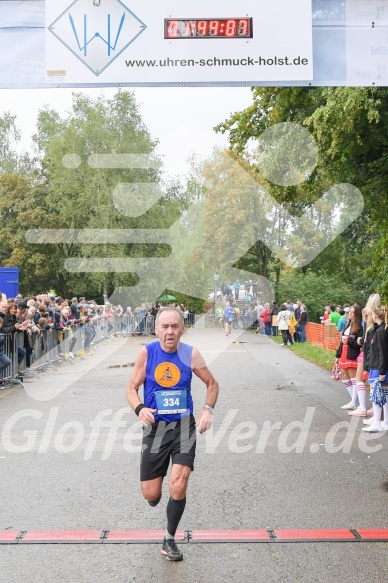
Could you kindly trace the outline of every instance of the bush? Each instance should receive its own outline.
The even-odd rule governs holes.
[[[322,273],[314,273],[310,270],[304,273],[300,270],[294,270],[291,272],[285,272],[282,276],[278,291],[279,301],[281,303],[289,299],[294,303],[298,298],[307,306],[309,321],[319,323],[319,317],[323,315],[325,304],[329,303],[334,305],[347,303],[351,304],[358,299],[353,289],[341,280],[340,275],[329,275]]]

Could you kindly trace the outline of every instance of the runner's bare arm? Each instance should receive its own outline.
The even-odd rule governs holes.
[[[144,383],[146,376],[147,352],[146,348],[142,347],[138,355],[132,375],[127,388],[126,394],[129,405],[130,405],[134,411],[141,403],[138,393],[140,386]],[[155,421],[153,413],[155,413],[157,409],[150,409],[145,407],[140,410],[139,419],[146,424],[152,423]]]
[[[207,387],[207,393],[205,401],[205,405],[207,405],[214,409],[217,399],[219,390],[219,385],[207,367],[205,362],[202,356],[197,349],[193,348],[192,361],[193,372],[204,382]],[[203,408],[196,421],[196,425],[201,434],[211,427],[212,423],[212,409]]]

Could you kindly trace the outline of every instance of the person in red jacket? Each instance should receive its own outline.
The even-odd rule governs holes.
[[[259,315],[264,325],[264,331],[265,335],[271,335],[271,320],[270,309],[270,305],[271,304],[268,303],[264,304],[264,308]]]

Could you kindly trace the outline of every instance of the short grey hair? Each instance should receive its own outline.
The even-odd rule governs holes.
[[[184,328],[184,322],[183,315],[181,311],[174,307],[171,307],[167,306],[165,307],[161,307],[158,311],[155,320],[155,327],[158,323],[160,314],[164,312],[173,312],[178,314],[182,325]]]

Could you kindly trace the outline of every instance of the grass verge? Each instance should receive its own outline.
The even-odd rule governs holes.
[[[317,365],[331,372],[336,354],[333,351],[320,347],[308,342],[303,343],[295,343],[291,346],[286,347],[300,357]],[[278,344],[282,344],[282,337],[272,337],[271,335],[270,339]]]

